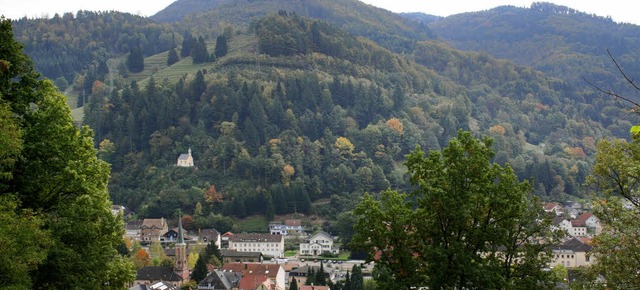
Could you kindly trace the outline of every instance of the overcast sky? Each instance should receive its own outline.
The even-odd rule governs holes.
[[[147,16],[151,16],[173,2],[175,0],[0,0],[0,14],[10,18],[53,16],[55,13],[74,12],[81,10],[103,11],[108,10],[114,10]],[[422,12],[433,15],[444,16],[460,13],[485,10],[504,5],[511,5],[521,7],[529,7],[532,2],[537,2],[535,0],[362,0],[366,3],[396,12]],[[550,2],[570,7],[580,11],[601,16],[611,16],[617,22],[640,24],[640,14],[636,8],[634,1],[624,0],[537,0],[538,2]]]

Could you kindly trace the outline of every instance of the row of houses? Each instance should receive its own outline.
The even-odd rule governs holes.
[[[566,233],[567,237],[564,242],[552,249],[554,258],[550,265],[552,267],[557,265],[561,265],[568,269],[586,266],[591,266],[595,259],[589,255],[592,248],[590,244],[592,238],[600,233],[602,229],[600,221],[597,217],[590,212],[584,210],[582,204],[574,202],[569,203],[565,206],[555,202],[550,202],[543,205],[545,211],[555,216],[552,223],[552,228],[562,230]]]
[[[245,253],[259,253],[263,256],[279,258],[284,257],[284,237],[289,234],[298,233],[303,229],[298,219],[297,221],[287,225],[286,228],[272,226],[272,234],[263,234],[249,233],[237,234],[229,233],[221,234],[214,229],[204,229],[190,235],[186,233],[184,237],[186,243],[206,243],[213,242],[220,248],[232,250]],[[126,231],[125,235],[134,240],[144,243],[150,243],[156,241],[163,243],[175,243],[178,237],[178,229],[174,228],[170,229],[166,219],[162,218],[158,219],[145,219],[141,221],[128,222],[126,226]],[[299,246],[299,254],[305,256],[316,256],[328,253],[333,254],[339,254],[339,249],[334,244],[334,240],[331,235],[322,231],[303,240]]]
[[[137,221],[130,221],[125,224],[125,236],[133,240],[138,241],[144,244],[153,242],[170,243],[175,243],[178,237],[178,228],[169,228],[167,220],[163,218],[157,219],[145,219]],[[219,247],[221,246],[222,242],[220,233],[214,229],[203,229],[191,234],[185,232],[184,238],[186,243],[207,243],[212,242]]]
[[[281,264],[271,264],[252,262],[232,262],[225,263],[219,268],[209,265],[209,272],[206,278],[199,282],[197,290],[233,290],[237,289],[252,290],[286,290],[287,282],[291,278],[296,279],[300,284],[304,284],[307,276],[310,272],[317,272],[322,269],[318,266],[301,266],[297,264],[289,264],[286,268]],[[182,278],[169,267],[145,267],[139,270],[135,283],[130,289],[152,289],[163,286],[169,288],[156,288],[159,289],[177,289],[184,284]],[[324,277],[330,278],[331,274],[329,270],[322,268],[324,272]],[[330,290],[328,287],[316,286],[315,290]]]
[[[576,207],[578,206],[562,207],[559,203],[551,202],[552,203],[547,203],[543,206],[545,211],[554,214],[553,225],[556,229],[564,230],[566,234],[572,237],[588,237],[590,238],[599,234],[602,230],[600,221],[596,216],[589,212],[580,212]]]

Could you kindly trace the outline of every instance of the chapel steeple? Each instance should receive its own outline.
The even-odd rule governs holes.
[[[185,281],[189,281],[189,271],[187,261],[186,248],[186,244],[184,241],[184,234],[181,221],[181,214],[179,214],[178,220],[179,224],[178,231],[178,240],[175,246],[175,260],[174,271]]]

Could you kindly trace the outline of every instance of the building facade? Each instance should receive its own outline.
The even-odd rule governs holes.
[[[312,236],[309,240],[308,240],[300,244],[300,255],[304,255],[315,256],[321,255],[326,252],[333,254],[339,254],[339,249],[333,247],[333,239],[327,232],[322,231]]]
[[[175,164],[179,167],[193,167],[194,165],[194,161],[191,153],[191,149],[189,148],[187,154],[182,154],[178,157],[177,164]]]
[[[159,219],[144,219],[139,231],[140,235],[139,241],[146,242],[159,241],[163,234],[165,234],[168,230],[168,226],[166,221],[163,217]]]
[[[229,237],[229,244],[228,249],[243,252],[260,252],[262,255],[272,257],[284,257],[284,240],[282,235],[258,234],[236,234]]]

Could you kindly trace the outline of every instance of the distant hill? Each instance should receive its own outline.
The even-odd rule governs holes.
[[[428,24],[434,21],[440,20],[444,17],[433,15],[427,14],[419,12],[411,12],[407,13],[401,13],[399,14],[407,18],[426,24]]]
[[[226,4],[233,3],[235,0],[177,0],[162,10],[158,12],[154,15],[150,17],[152,20],[160,22],[176,22],[182,20],[186,16],[190,14],[206,11],[220,6]]]
[[[430,22],[429,26],[441,38],[459,49],[477,51],[485,51],[497,57],[510,59],[522,64],[535,68],[579,86],[585,85],[581,78],[583,76],[603,86],[624,87],[607,53],[607,48],[619,60],[629,72],[640,71],[640,27],[632,24],[616,23],[609,18],[583,13],[571,8],[547,3],[533,3],[530,8],[519,8],[511,6],[504,6],[485,11],[454,15]],[[406,15],[413,19],[419,19],[415,16]]]
[[[238,0],[220,5],[213,9],[188,15],[178,25],[183,29],[199,34],[221,33],[227,24],[236,27],[249,28],[253,22],[264,16],[282,11],[325,21],[355,35],[368,38],[387,48],[397,52],[410,51],[415,41],[433,39],[434,35],[425,24],[410,20],[395,13],[366,4],[356,0],[344,0],[340,1],[328,0]],[[170,6],[172,10],[187,10],[189,1],[181,0]]]

